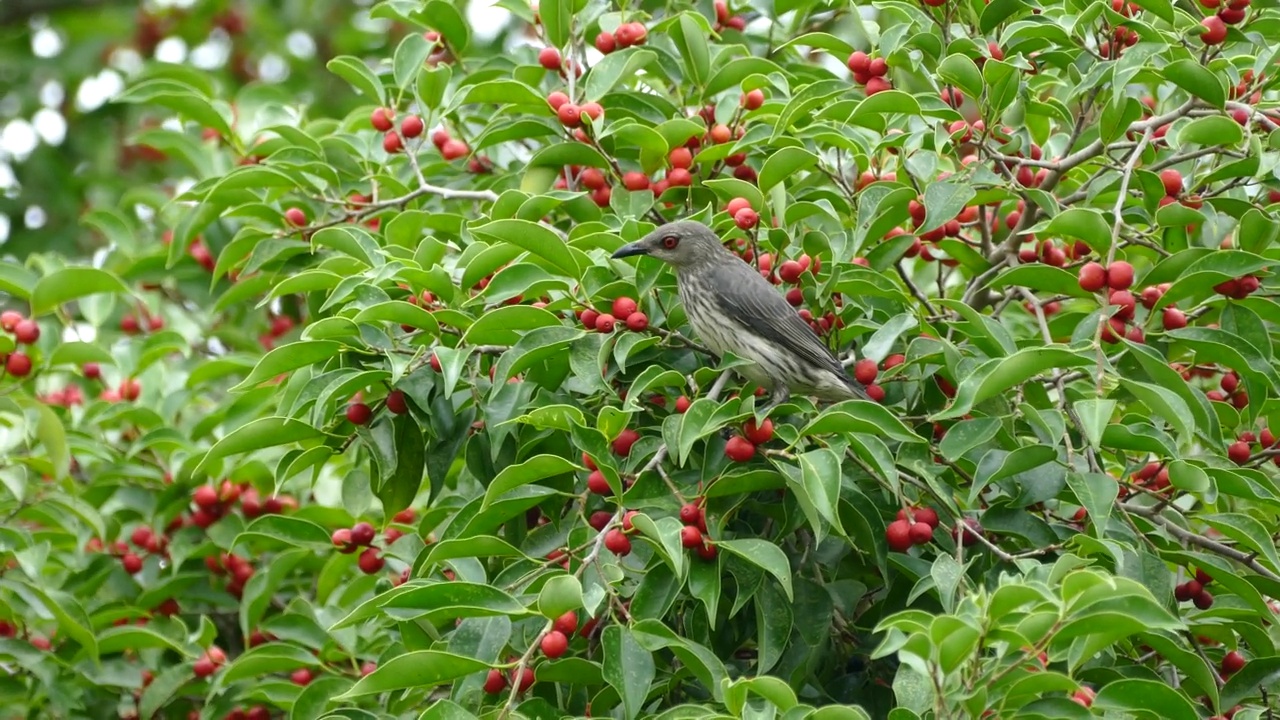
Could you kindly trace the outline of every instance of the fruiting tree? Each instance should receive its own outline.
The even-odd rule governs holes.
[[[0,9],[0,20],[72,42],[50,56],[47,42],[5,46],[38,66],[61,68],[64,78],[99,77],[82,64],[107,62],[124,88],[100,111],[68,109],[67,147],[11,159],[8,259],[1,266],[0,717],[343,718],[565,717],[1271,717],[1280,665],[1279,8],[1261,0],[884,0],[868,4],[498,2],[511,19],[496,35],[463,2],[386,0],[361,10],[338,3]],[[801,396],[766,412],[767,399],[689,331],[670,269],[651,258],[612,260],[609,254],[669,219],[693,218],[712,226],[841,356],[872,399],[820,406]],[[33,73],[0,111],[27,113],[55,72]],[[20,207],[55,208],[56,243]],[[173,41],[215,52],[172,61]],[[99,17],[136,23],[130,43]]]

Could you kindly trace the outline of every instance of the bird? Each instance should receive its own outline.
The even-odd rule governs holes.
[[[676,273],[678,293],[691,326],[702,341],[719,358],[728,352],[751,363],[736,368],[745,378],[770,391],[771,407],[787,402],[793,393],[833,402],[854,399],[869,399],[863,386],[854,379],[796,311],[755,268],[727,249],[713,230],[700,222],[685,220],[663,224],[639,240],[621,247],[611,256],[616,259],[646,255],[671,265]]]

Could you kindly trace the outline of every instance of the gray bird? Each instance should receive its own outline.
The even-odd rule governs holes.
[[[787,401],[792,392],[832,402],[867,397],[863,387],[851,376],[796,311],[753,266],[729,251],[711,229],[697,221],[679,221],[660,226],[645,237],[614,252],[613,259],[646,254],[675,267],[679,295],[691,325],[706,345],[719,357],[728,351],[752,364],[737,368],[747,379],[770,390],[773,406]]]

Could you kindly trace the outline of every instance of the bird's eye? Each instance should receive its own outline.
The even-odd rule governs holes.
[[[679,243],[679,238],[675,236],[666,236],[662,241],[664,248],[671,250],[675,249]]]

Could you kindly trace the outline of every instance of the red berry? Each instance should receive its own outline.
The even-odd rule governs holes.
[[[201,678],[207,677],[213,674],[217,669],[213,661],[206,657],[202,657],[193,664],[193,671],[196,677]]]
[[[634,312],[626,316],[626,324],[629,329],[636,332],[644,331],[648,326],[648,318],[643,312]]]
[[[1171,168],[1163,170],[1160,174],[1160,178],[1165,190],[1167,196],[1174,197],[1180,195],[1183,190],[1183,179],[1179,171]]]
[[[352,540],[351,529],[347,528],[341,528],[334,531],[331,536],[331,541],[334,547],[340,550],[342,553],[347,554],[354,552],[358,547]]]
[[[17,324],[24,319],[21,313],[13,310],[7,310],[0,313],[0,327],[6,332],[13,332]]]
[[[366,425],[372,418],[372,409],[367,405],[363,403],[350,403],[346,410],[346,416],[347,420],[356,425]]]
[[[756,227],[759,221],[759,217],[755,210],[749,208],[745,208],[740,210],[733,216],[736,226],[743,230],[750,230]]]
[[[909,534],[912,543],[918,545],[927,544],[933,540],[934,527],[924,522],[917,522],[910,525]]]
[[[363,551],[359,557],[358,564],[360,570],[366,574],[372,575],[381,571],[385,565],[385,559],[379,556],[379,549],[370,547]]]
[[[369,522],[357,522],[350,530],[350,537],[352,542],[358,546],[370,546],[376,535],[376,530]]]
[[[703,516],[703,512],[701,507],[694,503],[686,503],[680,508],[679,515],[680,521],[686,525],[696,525]]]
[[[202,485],[196,489],[193,495],[193,501],[198,507],[207,508],[212,508],[217,506],[220,501],[216,488],[211,485]]]
[[[559,51],[553,47],[545,47],[539,52],[538,61],[541,66],[548,70],[555,71],[560,69],[562,64],[562,59]]]
[[[598,532],[602,531],[608,526],[612,519],[613,514],[607,511],[600,510],[592,513],[588,521],[589,525]]]
[[[425,126],[424,122],[419,116],[413,115],[409,115],[402,120],[400,128],[401,135],[406,138],[412,139],[420,136],[425,130]]]
[[[1132,286],[1134,278],[1134,271],[1133,267],[1130,263],[1123,261],[1113,261],[1108,267],[1106,273],[1107,284],[1113,290],[1126,290]]]
[[[406,397],[403,390],[392,390],[387,396],[386,401],[386,406],[392,413],[399,414],[404,414],[408,412],[408,407]]]
[[[301,208],[293,207],[285,211],[285,219],[291,224],[298,227],[303,226],[307,224],[307,217],[305,213]]]
[[[502,692],[507,686],[507,678],[499,669],[490,669],[483,687],[485,693],[492,695]]]
[[[609,485],[606,478],[601,471],[597,470],[590,473],[588,477],[587,484],[589,491],[593,493],[606,496],[612,494],[612,490]]]
[[[455,160],[466,156],[469,152],[469,148],[463,141],[456,139],[449,139],[440,146],[440,152],[442,157],[447,161]]]
[[[649,189],[651,185],[649,177],[643,173],[632,171],[623,174],[622,181],[624,187],[630,191],[639,191]]]
[[[600,32],[595,39],[595,46],[597,50],[603,54],[609,54],[616,49],[616,42],[613,34],[606,32]]]
[[[566,102],[557,108],[557,115],[560,122],[566,127],[575,128],[581,126],[581,117],[582,113],[580,107],[570,102]]]
[[[638,307],[635,300],[624,296],[614,300],[612,304],[612,314],[617,318],[626,318],[637,311]]]
[[[624,556],[630,553],[631,549],[631,542],[624,532],[618,529],[612,529],[606,534],[604,542],[606,548],[616,555],[620,556]]]
[[[694,549],[701,545],[703,541],[703,536],[700,530],[697,526],[687,525],[681,529],[681,542],[683,546],[688,549]]]
[[[384,135],[382,144],[385,152],[389,154],[393,154],[397,153],[404,147],[400,136],[394,132],[389,132]]]
[[[33,364],[29,356],[21,352],[13,352],[8,357],[5,363],[5,368],[8,374],[18,377],[25,377],[31,372]]]
[[[854,366],[854,378],[860,383],[864,385],[869,385],[875,382],[878,375],[877,363],[873,360],[865,358],[856,362]]]
[[[1213,578],[1202,569],[1197,569],[1195,573],[1196,580],[1203,585],[1207,585],[1213,582]]]
[[[605,333],[609,333],[613,332],[616,322],[616,320],[613,315],[606,313],[598,315],[595,324],[595,328],[598,332]]]
[[[132,553],[126,553],[121,559],[122,564],[127,573],[135,574],[141,571],[143,567],[143,562],[142,558]]]
[[[1201,32],[1201,40],[1207,45],[1212,45],[1221,43],[1226,39],[1227,33],[1227,29],[1226,24],[1222,18],[1217,15],[1211,15],[1200,21],[1203,28]]]
[[[623,430],[612,443],[612,449],[615,454],[624,457],[628,457],[634,443],[639,440],[640,436],[637,431],[628,428]]]
[[[81,370],[87,379],[96,380],[101,377],[101,372],[99,364],[91,362],[89,363],[85,363]]]
[[[675,402],[675,409],[677,413],[682,414],[687,411],[691,403],[690,399],[686,396],[681,395]]]
[[[938,514],[934,509],[926,507],[922,507],[913,509],[913,518],[917,524],[923,523],[935,528],[939,527],[940,521]]]
[[[293,684],[300,686],[306,686],[312,681],[314,676],[311,670],[307,668],[299,668],[291,673],[290,679]]]
[[[540,642],[540,647],[544,655],[552,660],[561,657],[568,649],[568,640],[565,634],[558,630],[552,630],[543,636]]]
[[[798,282],[804,270],[803,266],[798,262],[794,260],[787,260],[780,265],[779,270],[779,276],[783,282],[792,283]]]
[[[23,344],[34,344],[40,338],[40,327],[34,320],[24,319],[15,325],[13,331],[16,341]]]
[[[898,552],[904,552],[910,548],[913,543],[911,537],[911,526],[909,522],[905,520],[895,520],[888,525],[885,532],[885,538],[890,550]]]
[[[1201,590],[1193,599],[1194,604],[1199,609],[1206,610],[1213,606],[1214,599],[1213,595],[1206,590]]]
[[[1090,261],[1081,266],[1078,276],[1079,280],[1079,286],[1084,290],[1088,292],[1096,292],[1102,289],[1107,283],[1107,271],[1100,263]]]
[[[743,434],[748,441],[755,445],[760,445],[768,442],[774,437],[774,430],[772,421],[766,417],[758,426],[754,419],[748,420],[744,425]]]
[[[578,617],[575,611],[569,610],[555,620],[553,625],[553,629],[567,636],[576,631],[578,624]]]
[[[386,132],[392,130],[395,114],[393,109],[380,107],[373,110],[370,119],[371,125],[377,130],[381,132]]]
[[[1224,674],[1230,675],[1239,671],[1245,666],[1246,662],[1245,658],[1238,651],[1230,651],[1224,655],[1221,664],[1221,668]]]
[[[742,106],[748,111],[752,111],[760,108],[764,103],[765,97],[762,89],[755,89],[743,94],[740,101]]]
[[[1173,330],[1185,328],[1188,323],[1186,315],[1179,309],[1170,306],[1164,309],[1162,315],[1162,323],[1165,330]]]
[[[1251,453],[1249,443],[1244,441],[1238,441],[1231,444],[1228,449],[1228,458],[1237,465],[1243,465],[1249,460]]]
[[[739,436],[734,436],[727,441],[725,448],[725,453],[733,462],[748,462],[755,454],[755,447],[750,441],[743,437]]]
[[[552,109],[558,111],[560,107],[565,104],[569,103],[570,99],[568,95],[560,91],[554,91],[547,96],[547,100]]]
[[[673,168],[667,172],[667,177],[666,181],[670,187],[686,187],[692,185],[693,180],[692,175],[687,169],[679,168]]]

